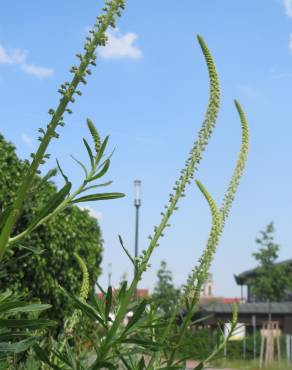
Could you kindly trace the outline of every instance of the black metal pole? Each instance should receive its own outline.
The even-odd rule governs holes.
[[[135,204],[136,211],[135,220],[135,255],[134,253],[136,259],[138,256],[138,252],[139,230],[139,210],[140,204]],[[136,272],[136,267],[134,267],[134,275]]]

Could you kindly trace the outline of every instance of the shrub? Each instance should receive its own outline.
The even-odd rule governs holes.
[[[82,273],[74,257],[74,251],[85,259],[89,272],[92,290],[99,276],[102,253],[102,242],[100,229],[96,220],[88,215],[88,212],[74,205],[68,208],[36,229],[25,237],[13,251],[14,256],[13,263],[6,267],[7,274],[0,282],[1,289],[8,288],[18,293],[27,295],[29,299],[37,298],[52,305],[51,309],[47,311],[47,315],[58,322],[59,328],[65,317],[72,314],[72,308],[59,288],[59,284],[67,290],[75,294],[79,292],[82,279]],[[12,144],[5,141],[2,135],[0,135],[0,210],[3,210],[9,206],[21,181],[22,173],[27,169],[28,163],[19,159]],[[57,191],[55,185],[50,182],[43,182],[41,177],[37,175],[34,186],[39,189],[28,197],[25,203],[19,220],[14,230],[14,234],[18,234],[26,228],[34,217],[36,213]],[[44,253],[34,253],[27,257],[27,248],[34,248]],[[20,255],[26,257],[19,259]]]

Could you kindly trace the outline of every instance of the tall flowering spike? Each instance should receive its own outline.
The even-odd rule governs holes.
[[[68,339],[73,336],[74,329],[78,323],[80,319],[81,314],[81,310],[75,309],[71,317],[69,317],[65,323],[60,345],[60,352],[63,352],[64,349]],[[88,269],[83,259],[76,253],[74,253],[74,256],[77,261],[82,272],[82,282],[80,291],[79,296],[80,300],[81,300],[85,302],[88,298],[90,286]]]
[[[83,259],[76,253],[74,253],[74,256],[77,261],[82,272],[82,283],[80,291],[79,296],[81,300],[86,301],[88,297],[89,293],[90,286],[89,279],[89,275],[87,267]]]
[[[237,190],[244,170],[248,155],[249,145],[249,132],[247,120],[244,112],[239,102],[235,100],[234,103],[240,118],[241,126],[241,131],[242,135],[241,144],[240,150],[236,165],[227,190],[223,200],[220,212],[221,212],[222,222],[222,229],[229,214],[232,203],[234,199],[235,194]]]
[[[214,200],[208,191],[202,183],[198,180],[196,180],[196,184],[206,200],[209,206],[211,213],[213,222],[217,227],[219,223],[219,215],[218,208]]]
[[[176,182],[175,191],[171,196],[169,200],[169,204],[165,207],[166,209],[165,215],[163,216],[160,224],[155,231],[150,243],[150,247],[146,256],[149,259],[152,252],[155,247],[159,238],[161,237],[170,217],[175,210],[177,210],[177,204],[180,198],[184,197],[187,184],[190,184],[194,176],[194,173],[201,159],[202,154],[206,147],[214,129],[220,106],[220,86],[215,64],[211,54],[203,38],[198,35],[198,41],[205,59],[208,71],[210,88],[209,89],[209,99],[207,108],[203,122],[196,141],[194,143],[187,160],[185,166],[181,172],[179,178]]]
[[[97,130],[91,119],[87,118],[87,124],[94,142],[96,153],[98,153],[100,149],[101,145],[101,140]]]

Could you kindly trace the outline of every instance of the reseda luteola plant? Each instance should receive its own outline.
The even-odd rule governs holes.
[[[195,268],[191,273],[178,303],[172,312],[172,316],[166,319],[160,316],[146,299],[139,301],[134,300],[138,283],[149,266],[150,258],[169,224],[171,216],[178,208],[179,200],[185,196],[186,186],[193,184],[194,176],[214,129],[220,105],[220,89],[216,68],[211,54],[202,37],[198,35],[198,41],[206,62],[210,83],[209,100],[203,123],[183,168],[166,205],[160,222],[149,237],[149,245],[137,259],[133,258],[124,245],[120,236],[120,244],[135,267],[135,274],[131,283],[124,282],[118,293],[114,294],[111,287],[105,292],[102,300],[94,297],[92,302],[87,302],[88,286],[86,263],[79,256],[75,256],[83,272],[83,283],[79,296],[72,296],[69,291],[63,293],[69,296],[76,308],[72,316],[67,319],[63,333],[58,339],[54,350],[48,355],[43,347],[35,344],[34,348],[38,357],[48,368],[61,369],[98,369],[102,368],[113,369],[119,368],[132,369],[184,369],[186,358],[180,359],[178,355],[185,335],[190,325],[197,306],[202,285],[206,278],[236,192],[246,162],[248,147],[248,128],[244,113],[239,103],[235,100],[235,106],[239,115],[242,129],[242,141],[239,157],[221,206],[217,206],[211,195],[200,181],[194,181],[205,198],[211,211],[212,224],[206,246]],[[77,86],[85,81],[85,77],[91,73],[88,67],[95,64],[95,47],[106,45],[106,28],[115,26],[115,17],[119,15],[125,5],[123,0],[112,0],[106,2],[103,15],[98,17],[95,27],[86,41],[84,55],[78,54],[80,65],[72,67],[73,78],[70,83],[66,81],[60,88],[61,99],[56,110],[50,109],[51,118],[46,130],[40,129],[40,145],[36,153],[32,155],[32,162],[17,193],[14,203],[3,216],[4,220],[0,236],[0,258],[26,235],[73,203],[119,198],[124,195],[120,193],[100,193],[85,195],[80,194],[104,186],[109,186],[110,182],[99,184],[94,183],[106,174],[110,165],[110,157],[104,158],[108,137],[102,141],[92,121],[88,119],[87,124],[93,140],[94,148],[84,139],[83,141],[90,160],[90,168],[74,158],[84,171],[84,180],[75,192],[71,192],[72,185],[57,161],[58,168],[65,181],[65,185],[39,214],[26,230],[17,235],[13,235],[13,228],[20,214],[22,205],[31,189],[33,177],[38,173],[40,165],[48,158],[47,149],[52,139],[58,137],[56,129],[64,124],[63,115],[71,112],[68,105],[73,102],[75,95],[82,95]],[[105,335],[92,340],[94,355],[91,363],[81,361],[77,352],[68,345],[68,339],[72,338],[78,321],[82,319],[83,314],[103,328]],[[204,361],[198,365],[196,369],[203,369],[206,363],[219,353],[232,333],[237,321],[237,314],[235,309],[229,336],[225,339],[222,333],[218,336],[218,341],[213,353]],[[177,326],[177,320],[183,307],[187,312],[181,319],[181,324]],[[126,325],[124,321],[129,311],[134,314]],[[174,329],[177,333],[175,344],[170,340]]]
[[[210,79],[210,96],[207,111],[198,138],[195,142],[185,166],[174,188],[174,193],[170,195],[169,203],[162,214],[161,223],[155,228],[148,247],[137,259],[133,258],[125,247],[121,237],[119,237],[122,248],[135,266],[135,276],[129,287],[124,282],[117,296],[114,296],[111,287],[104,294],[104,300],[95,300],[90,304],[86,303],[77,297],[71,297],[75,304],[83,313],[92,319],[98,321],[106,332],[105,336],[95,345],[95,354],[96,358],[91,368],[112,368],[123,367],[127,369],[183,369],[185,360],[177,358],[177,353],[181,348],[183,339],[190,324],[198,302],[202,285],[206,278],[217,246],[246,162],[248,147],[248,129],[246,119],[239,103],[235,100],[235,105],[240,117],[242,132],[242,142],[239,157],[220,209],[204,186],[196,179],[196,183],[206,200],[210,208],[212,217],[212,225],[206,248],[190,276],[178,305],[173,310],[172,316],[165,321],[161,317],[157,317],[146,300],[136,303],[131,302],[135,294],[138,282],[149,265],[149,261],[154,249],[158,246],[158,242],[169,222],[170,217],[177,208],[178,202],[185,194],[185,188],[193,180],[195,171],[214,128],[219,106],[219,84],[214,63],[210,53],[203,39],[199,35],[198,40],[206,60]],[[237,322],[237,312],[235,307],[230,333],[227,337],[220,333],[216,347],[207,359],[198,365],[197,369],[203,369],[205,364],[220,352],[232,334]],[[175,346],[169,339],[176,324],[181,308],[186,308],[186,313],[179,328]],[[122,324],[128,311],[133,311],[133,316],[126,326]],[[44,356],[41,347],[36,347],[40,356]],[[146,353],[148,364],[144,357]],[[113,319],[109,313],[113,314]]]

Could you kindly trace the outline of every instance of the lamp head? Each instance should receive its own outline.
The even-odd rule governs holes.
[[[140,206],[141,204],[141,181],[139,180],[135,180],[134,183],[134,205],[136,206]]]

